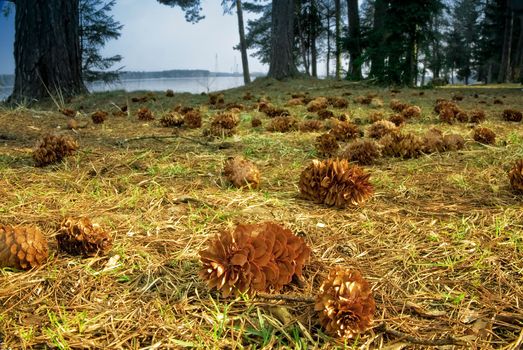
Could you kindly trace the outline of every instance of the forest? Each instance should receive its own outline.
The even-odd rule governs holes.
[[[212,74],[203,68],[131,72],[122,65],[124,54],[106,55],[106,44],[119,40],[126,23],[119,21],[115,7],[121,0],[0,0],[0,11],[14,18],[15,34],[13,52],[15,67],[12,92],[0,105],[0,349],[489,349],[518,350],[523,343],[523,0],[221,0],[223,15],[235,22],[243,85],[231,89],[193,94],[175,89],[91,92],[89,83],[148,78],[174,78]],[[205,0],[146,0],[169,11],[177,11],[196,27],[206,21]],[[268,68],[266,76],[251,73],[249,62],[260,61]],[[173,22],[173,33],[153,33],[149,35],[179,35]],[[179,48],[180,55],[195,55],[185,48]]]

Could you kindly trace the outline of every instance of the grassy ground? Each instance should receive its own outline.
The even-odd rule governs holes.
[[[388,90],[342,82],[303,80],[285,83],[263,80],[248,87],[225,91],[225,102],[255,103],[240,99],[247,90],[257,97],[269,96],[274,104],[283,106],[293,92],[308,92],[312,96],[338,96],[350,92],[350,106],[344,111],[367,127],[366,116],[377,108],[352,103],[352,97],[376,92],[384,103],[383,111],[390,114],[388,103],[393,97],[422,107],[423,117],[409,122],[404,128],[419,134],[434,126],[463,135],[467,141],[464,151],[426,155],[412,160],[383,158],[368,169],[376,193],[364,207],[341,210],[319,206],[300,198],[297,184],[302,169],[315,157],[314,140],[320,133],[268,133],[264,127],[252,129],[249,120],[258,115],[266,126],[270,120],[257,111],[243,111],[238,134],[231,138],[207,142],[200,129],[178,131],[182,138],[124,140],[142,136],[173,134],[173,129],[160,127],[158,121],[138,122],[135,110],[146,105],[159,116],[178,104],[202,107],[205,128],[216,111],[207,106],[208,96],[177,94],[173,99],[156,92],[157,100],[142,104],[130,102],[131,97],[143,94],[115,92],[76,98],[65,106],[80,110],[88,126],[75,132],[65,129],[67,119],[51,104],[31,108],[0,109],[0,222],[4,224],[30,224],[39,226],[50,241],[50,259],[44,267],[28,272],[0,269],[0,340],[0,348],[112,348],[150,349],[193,348],[242,349],[427,348],[383,330],[382,324],[417,338],[431,340],[452,336],[465,344],[438,348],[517,349],[523,341],[523,197],[511,191],[506,174],[516,159],[523,158],[523,124],[502,121],[501,110],[511,107],[522,109],[523,95],[519,88],[449,88],[425,91],[404,89],[393,96]],[[331,266],[343,265],[360,269],[372,285],[376,301],[375,328],[349,343],[330,338],[322,332],[310,303],[241,298],[223,300],[197,277],[200,264],[197,253],[213,235],[243,222],[254,223],[269,220],[278,222],[303,236],[313,251],[309,265],[305,268],[303,285],[291,285],[283,293],[312,297]],[[83,259],[58,253],[54,237],[57,225],[65,215],[87,215],[110,230],[115,244],[109,256]],[[466,97],[458,104],[465,109],[482,108],[488,113],[483,125],[494,130],[498,136],[496,146],[484,146],[472,141],[470,124],[442,125],[432,110],[436,98],[449,98],[457,92]],[[41,168],[34,167],[31,155],[36,138],[47,132],[66,133],[80,140],[80,151],[60,164]],[[255,162],[262,172],[261,189],[247,192],[228,187],[221,175],[224,160],[230,155],[242,155]],[[93,125],[88,117],[95,110],[115,111],[113,103],[122,104],[129,100],[130,114],[126,117],[111,117],[102,125]],[[302,106],[289,108],[299,120],[312,115]],[[493,103],[494,99],[503,100],[503,105]]]

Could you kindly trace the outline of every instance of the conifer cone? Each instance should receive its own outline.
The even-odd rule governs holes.
[[[104,255],[112,248],[112,237],[97,224],[92,224],[89,218],[85,217],[81,218],[74,218],[68,217],[62,221],[57,238],[59,248],[64,251],[72,255],[93,256],[98,254]]]
[[[38,140],[33,153],[33,158],[37,166],[44,166],[61,161],[65,157],[74,154],[79,147],[77,142],[72,138],[68,136],[63,136],[48,134],[42,137]]]
[[[438,99],[436,102],[436,107],[435,105],[434,111],[439,114],[443,109],[450,109],[454,114],[458,112],[459,111],[459,107],[454,103],[453,102],[442,99]]]
[[[323,124],[321,121],[317,120],[305,120],[299,124],[298,129],[302,132],[312,132],[321,130],[323,128]]]
[[[363,133],[358,126],[352,123],[345,121],[341,122],[337,122],[329,132],[336,138],[336,140],[344,142],[363,136]]]
[[[474,140],[480,143],[485,144],[495,144],[495,140],[496,136],[494,132],[491,130],[487,128],[483,127],[479,127],[474,130],[473,136]]]
[[[465,142],[464,138],[460,135],[456,134],[447,134],[449,135],[444,135],[443,139],[446,151],[455,151],[460,150],[464,148]]]
[[[375,310],[375,303],[369,283],[364,279],[359,271],[337,267],[330,271],[328,276],[321,286],[320,291],[316,298],[315,306],[315,310],[319,312],[320,323],[324,327],[328,334],[342,338],[351,339],[370,328]]]
[[[59,109],[61,110],[59,111],[64,115],[68,117],[73,118],[76,116],[76,111],[72,109],[68,108]]]
[[[202,125],[202,117],[200,111],[196,110],[189,110],[191,111],[187,111],[184,115],[184,123],[187,128],[192,129],[196,129],[201,127]]]
[[[359,166],[352,165],[345,159],[328,159],[323,161],[313,160],[311,164],[304,169],[300,176],[299,187],[300,191],[305,198],[314,201],[315,203],[342,208],[352,205],[359,205],[365,202],[373,193],[373,187],[369,180],[370,174],[365,173]]]
[[[523,118],[523,113],[519,111],[512,109],[505,109],[502,114],[503,119],[507,121],[518,122],[520,122]]]
[[[373,163],[375,159],[380,157],[381,152],[378,146],[375,141],[369,140],[356,140],[348,145],[342,153],[341,153],[340,157],[348,160],[349,161],[356,162],[362,165],[369,165]]]
[[[317,114],[320,120],[324,120],[332,118],[335,118],[335,113],[329,110],[325,109],[317,112]]]
[[[155,119],[153,114],[148,108],[144,107],[138,110],[137,115],[139,120],[146,121],[154,120]]]
[[[293,235],[292,232],[274,223],[267,222],[253,225],[239,224],[233,232],[223,232],[212,240],[207,248],[199,253],[202,266],[200,273],[201,278],[205,280],[210,288],[221,290],[224,297],[234,294],[244,293],[253,294],[257,291],[279,290],[284,285],[289,283],[294,275],[301,276],[302,269],[310,254],[310,250],[302,239]]]
[[[336,154],[339,148],[339,145],[334,136],[330,134],[322,134],[316,138],[315,147],[319,155],[325,157],[330,157]]]
[[[457,113],[456,113],[455,117],[457,121],[463,123],[467,123],[469,120],[469,116],[467,112],[461,110]]]
[[[100,124],[104,122],[107,118],[108,114],[108,112],[104,111],[95,111],[91,116],[92,121],[96,124]]]
[[[380,120],[370,125],[367,129],[367,136],[371,138],[379,139],[390,133],[396,132],[398,130],[397,126],[393,123],[389,121],[385,120]]]
[[[508,176],[509,176],[510,183],[513,189],[519,192],[523,192],[523,159],[519,159],[514,165],[509,172]]]
[[[425,153],[432,153],[441,152],[445,151],[446,147],[443,136],[443,133],[439,129],[431,128],[425,135],[423,139],[424,144],[423,151]]]
[[[280,133],[288,132],[292,131],[296,129],[297,122],[294,118],[288,117],[274,117],[276,118],[272,119],[266,129],[271,132],[282,132]]]
[[[295,106],[304,105],[304,99],[302,98],[291,98],[286,104],[286,106]]]
[[[160,120],[160,124],[164,127],[179,127],[183,125],[184,123],[184,117],[178,113],[176,112],[171,112],[162,116]]]
[[[228,181],[232,183],[235,187],[240,188],[258,188],[260,181],[260,173],[258,169],[255,164],[250,161],[244,159],[240,157],[229,157],[225,163],[224,170],[224,174]]]
[[[422,111],[420,107],[415,105],[413,105],[407,107],[401,111],[401,115],[407,119],[414,118],[419,118],[421,115]]]
[[[469,113],[469,119],[471,123],[475,123],[477,124],[483,122],[486,118],[486,113],[482,110],[481,110],[477,109],[479,110],[474,110]]]
[[[5,267],[27,270],[44,264],[48,256],[48,244],[46,239],[43,235],[40,230],[35,227],[2,225],[0,223],[0,268]]]
[[[328,101],[327,98],[323,97],[318,97],[310,101],[307,105],[307,111],[310,112],[317,112],[321,110],[327,109],[328,105]]]
[[[347,108],[349,103],[345,98],[338,96],[332,96],[334,97],[329,97],[327,98],[329,105],[330,105],[335,108],[341,108],[339,109]]]
[[[218,126],[222,128],[228,129],[232,129],[238,126],[240,122],[240,121],[237,115],[232,113],[221,113],[216,115],[211,123],[211,126]]]
[[[388,121],[392,122],[396,127],[399,127],[406,123],[406,119],[400,114],[392,114],[388,119]]]
[[[399,113],[400,113],[405,109],[409,107],[409,105],[400,101],[396,99],[392,99],[389,104],[389,106],[394,112]]]
[[[253,118],[251,121],[251,126],[254,128],[262,126],[262,122],[261,119],[257,118]]]
[[[417,136],[410,133],[405,134],[398,132],[390,133],[384,136],[380,141],[382,147],[382,154],[386,156],[408,158],[414,158],[420,155],[424,148],[423,139]]]
[[[452,109],[448,108],[442,108],[439,113],[439,117],[440,121],[450,124],[453,124],[455,119],[456,114]]]

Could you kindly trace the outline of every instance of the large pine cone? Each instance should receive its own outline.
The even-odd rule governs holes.
[[[510,183],[513,189],[514,189],[519,192],[523,192],[523,159],[519,159],[515,164],[509,172],[508,176],[509,176]]]
[[[9,267],[26,270],[44,264],[48,256],[48,244],[46,239],[43,235],[40,230],[35,227],[29,227],[21,226],[15,227],[8,225],[0,225],[0,267]]]
[[[339,208],[343,208],[350,205],[359,205],[366,201],[373,193],[373,187],[369,180],[370,174],[365,173],[359,166],[352,165],[345,159],[328,159],[323,161],[313,160],[311,164],[303,170],[300,177],[299,186],[300,191],[305,198],[313,201],[319,204],[323,203],[329,206],[335,206]]]
[[[442,152],[446,150],[446,146],[444,141],[443,134],[439,129],[431,128],[425,135],[423,139],[424,144],[423,151],[425,153],[431,153]]]
[[[392,99],[389,104],[389,106],[393,111],[397,113],[401,113],[404,109],[408,108],[410,106],[406,103],[404,103],[396,99]]]
[[[307,111],[310,112],[318,112],[318,111],[326,109],[328,106],[328,102],[327,98],[323,97],[318,97],[308,103],[307,106]]]
[[[448,134],[443,137],[443,139],[445,146],[445,150],[448,151],[455,151],[463,149],[465,145],[465,141],[463,137],[461,135],[455,134]]]
[[[345,149],[339,157],[364,165],[369,165],[373,163],[375,159],[380,157],[381,153],[379,146],[374,141],[370,140],[357,140],[357,141],[350,143]]]
[[[68,217],[62,221],[58,235],[56,236],[59,248],[64,251],[72,255],[93,256],[98,254],[103,255],[107,253],[112,248],[112,237],[97,224],[92,224],[89,218],[81,218],[75,219]]]
[[[268,222],[260,224],[248,225],[239,224],[233,232],[225,232],[211,241],[208,248],[199,253],[203,265],[200,275],[207,283],[210,288],[215,288],[222,291],[222,295],[226,297],[232,294],[247,293],[252,294],[258,291],[278,290],[284,285],[289,283],[294,275],[301,276],[302,268],[309,256],[310,250],[302,239],[293,235],[291,231],[284,228],[277,224]]]
[[[413,118],[417,118],[421,117],[421,115],[422,111],[420,107],[415,105],[413,105],[405,108],[401,111],[401,115],[406,118],[408,119]]]
[[[77,142],[72,138],[68,136],[63,136],[48,134],[38,140],[33,153],[33,158],[37,166],[44,166],[61,161],[65,157],[74,154],[79,147]]]
[[[258,169],[255,164],[251,162],[240,157],[229,157],[225,163],[224,170],[224,174],[229,182],[231,182],[235,187],[239,188],[243,188],[247,187],[252,188],[258,188],[260,181],[260,173]]]
[[[375,309],[375,302],[368,282],[364,279],[359,271],[355,271],[348,269],[338,267],[330,271],[327,278],[320,287],[320,291],[316,298],[315,310],[319,312],[320,322],[329,334],[343,338],[348,339],[352,338],[359,334],[364,332],[371,326]]]
[[[475,123],[477,124],[483,122],[485,119],[486,121],[486,113],[482,110],[477,109],[479,110],[474,110],[469,113],[469,119],[471,123]]]

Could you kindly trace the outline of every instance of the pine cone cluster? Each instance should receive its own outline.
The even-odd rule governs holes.
[[[153,113],[148,108],[144,107],[138,110],[137,115],[139,120],[146,121],[154,120],[155,119]]]
[[[471,123],[479,124],[480,123],[486,120],[486,113],[482,110],[477,109],[479,110],[474,110],[469,113],[469,119]]]
[[[321,130],[323,128],[323,124],[321,121],[317,120],[305,120],[298,125],[298,129],[302,132],[312,132]]]
[[[201,127],[202,125],[202,117],[200,111],[196,110],[193,109],[184,113],[184,123],[187,128],[192,129],[196,129]]]
[[[56,236],[59,248],[60,249],[70,254],[75,255],[87,256],[104,255],[112,248],[112,237],[98,225],[92,223],[90,219],[86,217],[80,218],[74,218],[68,217],[62,221],[58,235]]]
[[[513,189],[519,192],[523,192],[523,159],[519,159],[514,165],[509,172],[508,176],[509,176],[510,183]]]
[[[184,117],[178,113],[176,112],[170,112],[168,113],[163,115],[160,120],[160,124],[164,127],[181,127],[184,123]]]
[[[238,188],[258,188],[260,181],[260,173],[258,169],[255,164],[250,161],[244,159],[240,157],[229,157],[225,163],[223,172],[228,181]]]
[[[316,138],[315,147],[319,155],[325,157],[330,157],[335,155],[339,149],[339,145],[336,139],[333,135],[327,133],[321,135]]]
[[[105,111],[97,111],[91,114],[91,116],[92,121],[96,124],[100,124],[104,122],[107,118],[108,117],[108,113]]]
[[[395,124],[387,120],[380,120],[370,125],[367,129],[367,136],[371,138],[379,139],[383,137],[388,134],[396,132],[398,128]]]
[[[375,160],[381,156],[381,152],[379,146],[374,141],[370,140],[365,140],[357,140],[349,144],[343,151],[339,157],[349,160],[348,161],[356,162],[362,165],[368,165],[372,164]]]
[[[337,122],[329,132],[336,138],[336,140],[344,142],[363,136],[363,133],[358,126],[349,122],[346,121],[342,122]]]
[[[283,117],[276,117],[272,119],[266,129],[267,131],[272,132],[282,132],[280,133],[289,132],[295,130],[296,130],[297,122],[294,118],[289,117],[285,117],[281,116]]]
[[[490,129],[483,127],[479,127],[474,130],[473,137],[473,139],[478,142],[484,144],[495,144],[495,142],[496,134]]]
[[[335,206],[339,208],[343,208],[352,205],[359,205],[365,202],[373,193],[373,187],[369,180],[370,174],[365,173],[359,166],[352,165],[345,159],[332,159],[322,160],[324,161],[313,160],[311,164],[304,169],[300,176],[299,187],[300,191],[305,198],[313,201],[319,204],[323,203],[328,206]]]
[[[44,166],[61,161],[65,156],[73,155],[78,148],[78,142],[69,136],[63,136],[48,134],[41,137],[37,142],[33,154],[33,158],[37,166]]]
[[[295,236],[291,231],[271,222],[247,225],[239,224],[233,232],[224,232],[210,242],[208,248],[200,252],[200,259],[203,265],[200,274],[201,278],[205,280],[210,288],[221,290],[223,296],[236,295],[243,293],[253,294],[259,291],[278,291],[284,286],[290,283],[294,275],[301,277],[304,264],[308,259],[311,251],[302,238]]]
[[[412,105],[405,108],[401,111],[401,115],[407,119],[416,118],[422,117],[421,116],[422,111],[420,107],[415,105]]]
[[[319,312],[320,323],[330,335],[347,339],[351,339],[370,328],[375,310],[375,303],[369,283],[364,279],[359,271],[338,267],[330,271],[326,280],[322,283],[319,293],[316,298],[315,306],[315,310]]]
[[[382,153],[384,156],[408,158],[415,158],[419,156],[422,152],[424,148],[424,144],[423,139],[413,134],[409,133],[404,134],[399,132],[394,132],[388,134],[383,137],[380,141],[382,148]]]
[[[307,105],[307,111],[310,112],[317,112],[321,110],[327,109],[329,103],[328,102],[327,98],[323,97],[318,97],[310,101]]]
[[[505,109],[502,114],[503,119],[507,121],[516,122],[520,122],[523,118],[523,113],[517,110],[511,109]]]
[[[39,229],[35,227],[2,225],[0,223],[0,268],[7,267],[26,270],[37,267],[45,263],[48,256],[48,244],[46,239]]]

